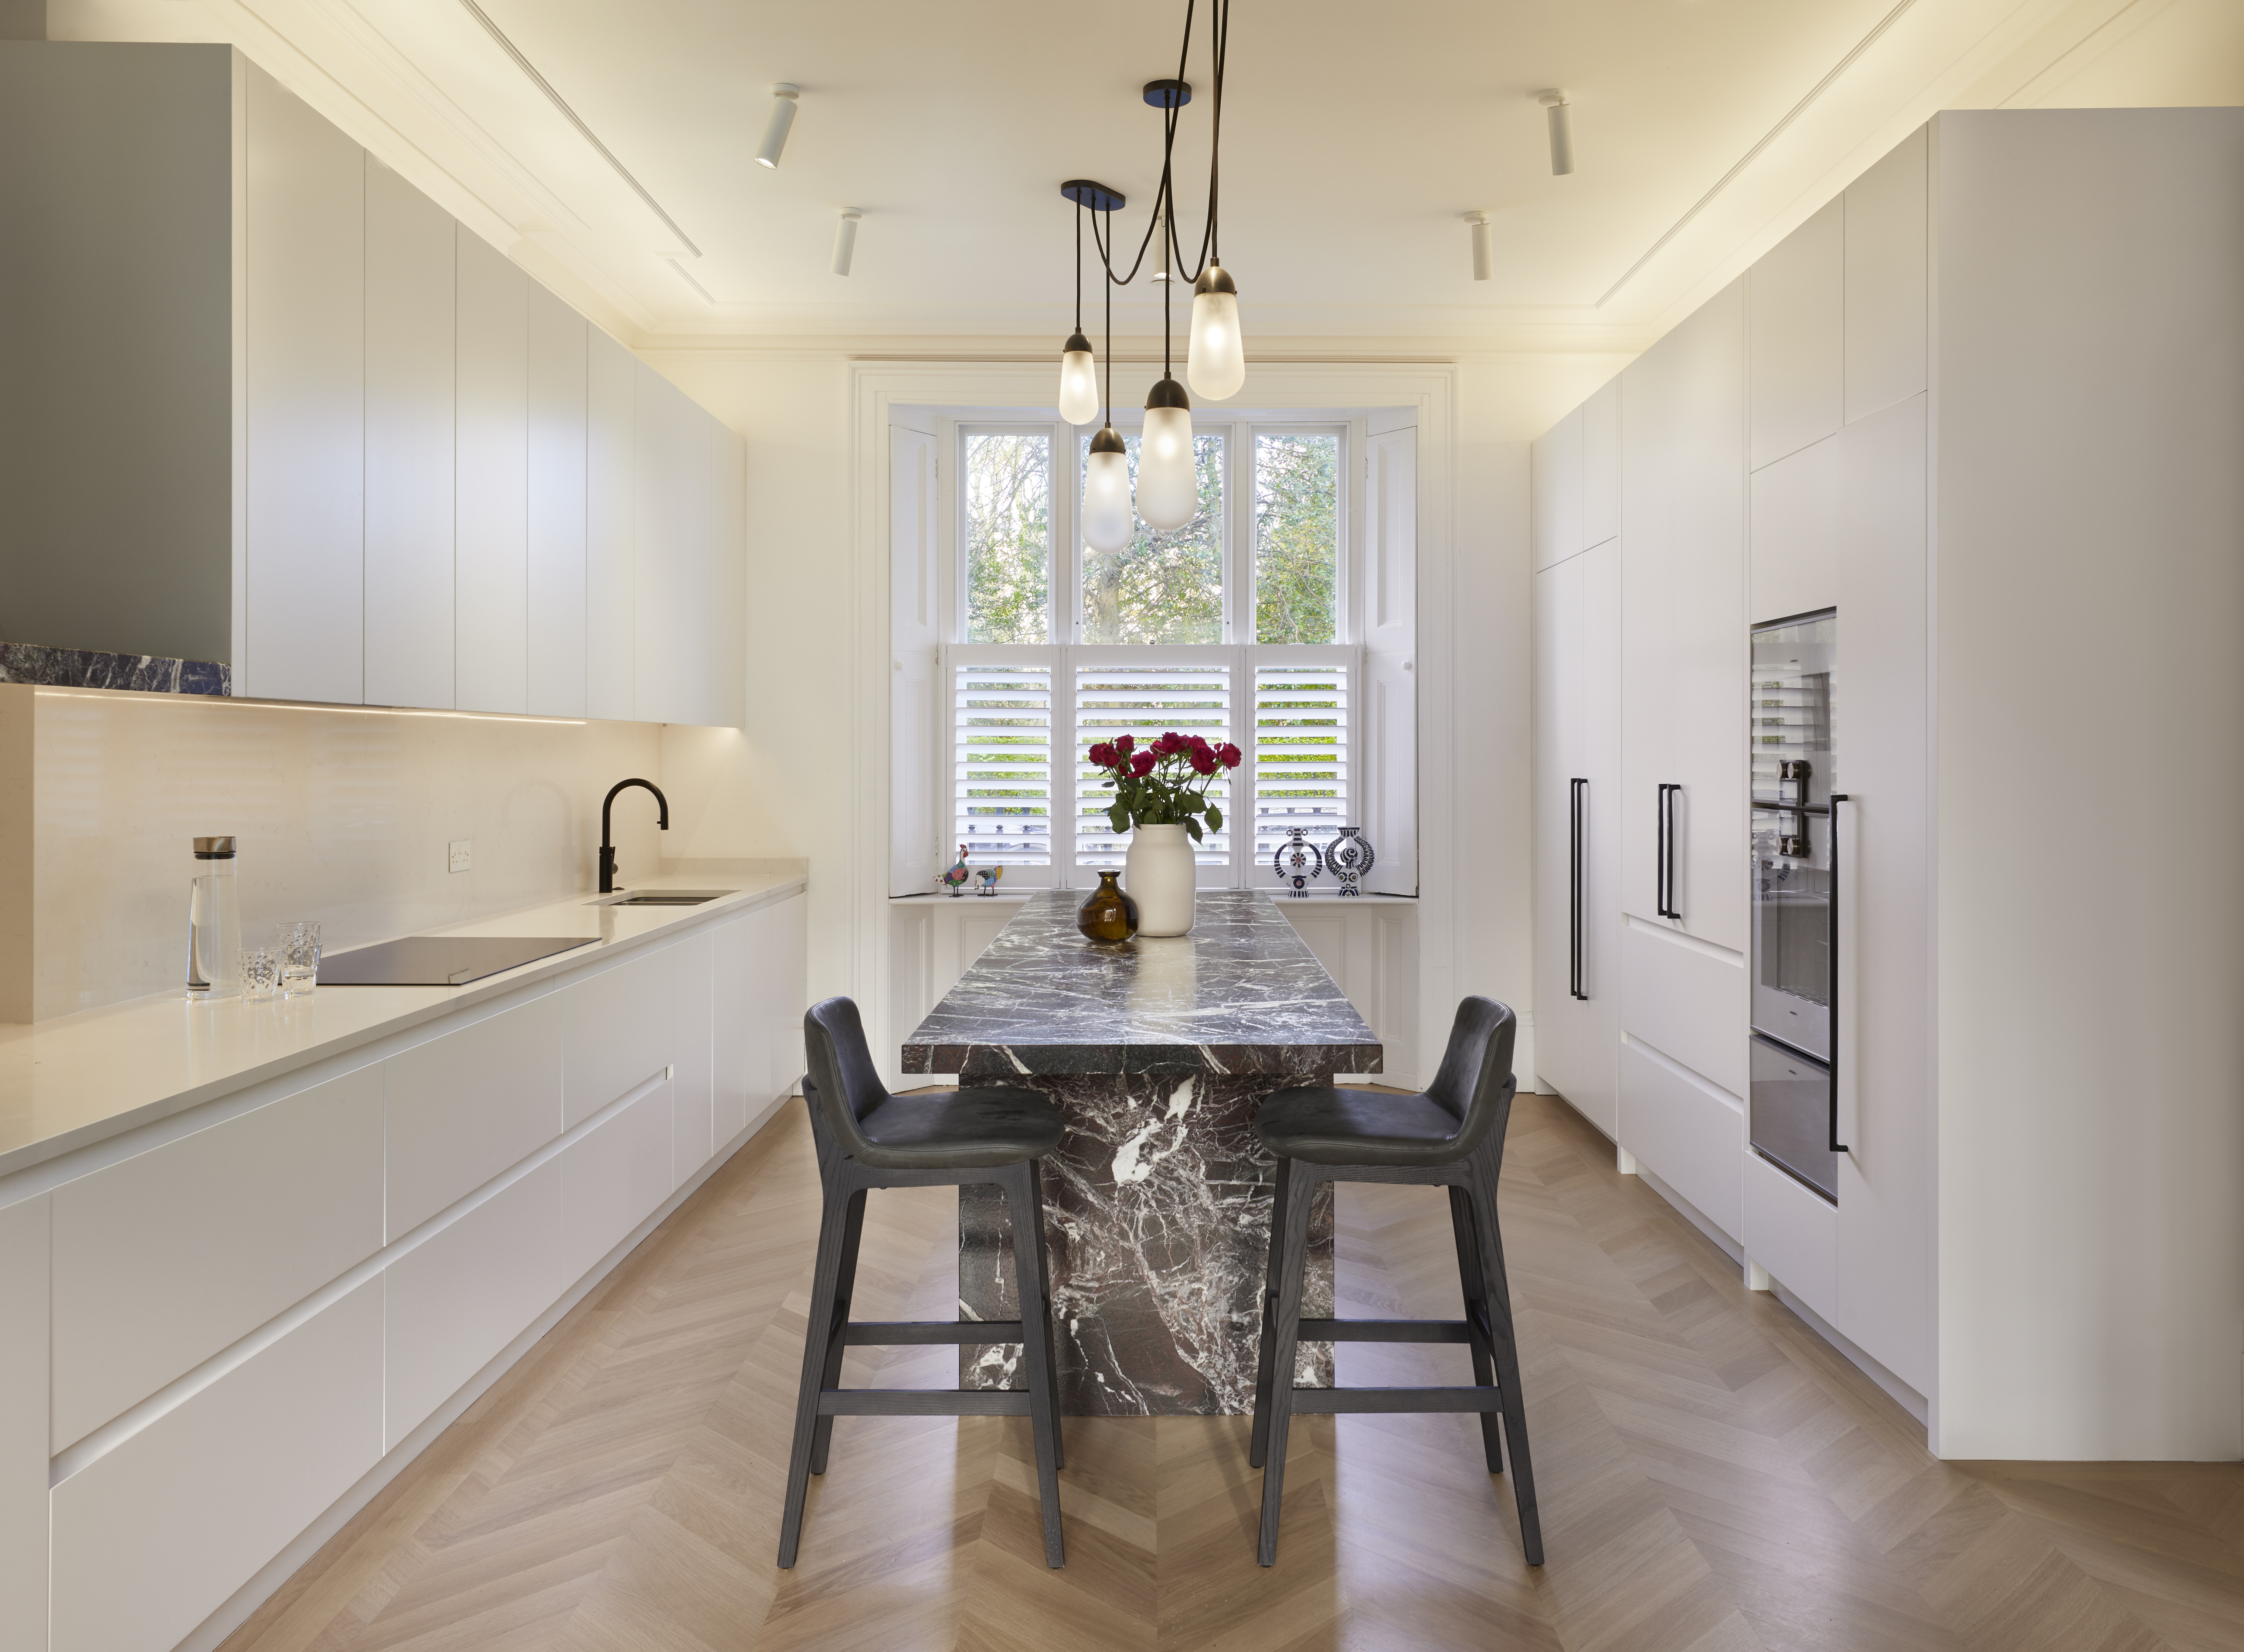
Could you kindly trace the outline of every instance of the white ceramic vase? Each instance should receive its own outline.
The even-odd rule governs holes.
[[[1196,867],[1193,846],[1183,825],[1139,825],[1132,833],[1121,882],[1139,908],[1138,935],[1152,937],[1175,936],[1188,934],[1193,926]]]

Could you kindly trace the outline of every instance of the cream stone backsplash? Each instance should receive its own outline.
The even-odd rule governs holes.
[[[660,781],[660,725],[362,711],[16,687],[0,692],[30,701],[32,774],[0,777],[9,788],[30,781],[31,944],[26,1005],[21,956],[0,977],[19,982],[0,1020],[39,1020],[183,987],[192,837],[231,833],[236,839],[244,934],[255,940],[281,920],[320,920],[330,950],[475,920],[595,887],[601,800],[611,785],[630,775]],[[651,797],[637,789],[617,799],[613,826],[624,878],[656,873],[664,846]],[[448,871],[448,844],[472,840],[472,869]],[[0,843],[20,879],[25,845]]]

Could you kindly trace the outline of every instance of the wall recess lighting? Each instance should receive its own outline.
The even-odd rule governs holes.
[[[800,89],[794,83],[775,83],[771,90],[774,101],[762,141],[755,158],[757,163],[768,169],[775,169],[780,165],[795,112]]]

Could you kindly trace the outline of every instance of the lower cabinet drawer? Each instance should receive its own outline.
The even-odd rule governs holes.
[[[673,1087],[666,1081],[574,1143],[555,1161],[563,1171],[564,1287],[581,1278],[666,1199],[673,1187]]]
[[[1747,1256],[1827,1321],[1836,1323],[1841,1318],[1837,1298],[1838,1214],[1836,1209],[1804,1184],[1747,1149],[1743,1166],[1743,1231],[1740,1237]]]
[[[1745,1123],[1742,1101],[1633,1039],[1620,1050],[1620,1144],[1734,1240],[1740,1234]]]
[[[476,1207],[389,1266],[384,1274],[385,1451],[396,1446],[556,1300],[576,1276],[565,1274],[563,1253],[563,1168],[558,1156]]]
[[[56,1487],[51,1494],[51,1652],[161,1652],[176,1645],[355,1483],[382,1456],[382,1285],[371,1279]]]
[[[1700,942],[1632,920],[1622,930],[1621,1028],[1629,1036],[1644,1041],[1694,1072],[1742,1096],[1747,1090],[1748,1011],[1745,959]]]

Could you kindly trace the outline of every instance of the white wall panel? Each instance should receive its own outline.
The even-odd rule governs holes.
[[[666,1082],[570,1146],[555,1162],[562,1167],[564,1180],[564,1233],[560,1253],[564,1278],[571,1282],[582,1277],[661,1204],[673,1190],[673,1111],[671,1088]]]
[[[563,1165],[557,1157],[465,1213],[384,1270],[384,1450],[392,1449],[562,1295],[577,1277],[565,1272],[563,1241]]]
[[[1632,1038],[1619,1051],[1621,1145],[1734,1240],[1740,1233],[1745,1124],[1741,1101],[1666,1058],[1655,1049]]]
[[[1585,543],[1584,409],[1578,407],[1555,425],[1533,444],[1531,457],[1531,525],[1534,567],[1538,572],[1580,550]]]
[[[365,158],[365,699],[377,705],[449,708],[455,704],[455,220],[425,195],[369,155]]]
[[[44,1647],[48,1624],[50,1405],[50,1199],[41,1196],[0,1209],[0,1645],[30,1649]]]
[[[1846,419],[1852,422],[1928,388],[1928,129],[1919,129],[1862,175],[1845,192]]]
[[[673,1091],[675,1113],[673,1183],[681,1184],[706,1161],[711,1152],[714,1094],[713,1041],[714,934],[704,931],[666,949],[673,972],[672,995],[676,1021]]]
[[[889,741],[894,757],[890,786],[889,879],[891,895],[917,894],[928,889],[948,819],[939,807],[936,755],[943,747],[938,721],[939,624],[936,445],[932,435],[891,424],[889,472],[891,672]]]
[[[767,1054],[757,1059],[769,1041],[759,1035],[758,1018],[773,1013],[767,1006],[751,1001],[750,920],[744,915],[712,931],[713,1007],[712,1018],[713,1104],[712,1123],[713,1147],[724,1145],[746,1127],[752,1109],[770,1098],[761,1093],[770,1062]]]
[[[1586,546],[1594,547],[1617,536],[1621,529],[1621,379],[1615,377],[1583,403],[1584,537]]]
[[[675,1008],[671,1000],[672,966],[666,949],[657,949],[578,981],[555,995],[564,1028],[564,1128],[571,1128],[639,1085],[657,1075],[674,1059]],[[625,793],[625,798],[644,798],[644,793]]]
[[[808,979],[808,895],[799,894],[751,915],[760,921],[753,946],[765,969],[760,985],[765,1022],[764,1052],[767,1057],[761,1100],[790,1093],[797,1087],[804,1070],[803,1015],[809,1004]]]
[[[1366,440],[1365,550],[1362,572],[1365,696],[1358,718],[1365,756],[1364,835],[1375,845],[1377,859],[1363,886],[1369,893],[1416,894],[1418,890],[1416,658],[1416,430],[1404,428],[1370,435]]]
[[[474,1022],[383,1062],[386,1108],[386,1241],[394,1241],[537,1150],[562,1133],[562,996],[557,993]]]
[[[381,1247],[382,1085],[379,1068],[369,1066],[156,1148],[57,1189],[53,1196],[54,1450],[68,1446],[353,1267]]]
[[[1837,543],[1841,493],[1839,440],[1835,436],[1808,446],[1754,473],[1751,482],[1750,620],[1754,624],[1832,607],[1838,600]]]
[[[1845,318],[1844,312],[1845,230],[1842,201],[1834,199],[1764,256],[1750,271],[1751,466],[1756,469],[1835,434],[1842,422],[1844,406]]]
[[[538,283],[529,287],[526,411],[527,707],[533,715],[586,717],[587,321]]]
[[[57,1486],[53,1489],[52,1652],[157,1652],[174,1646],[374,1466],[382,1454],[382,1281],[373,1278]]]
[[[587,378],[586,566],[587,714],[595,718],[630,720],[638,716],[634,704],[636,577],[634,541],[638,361],[626,348],[598,327],[589,327]]]
[[[463,226],[457,234],[458,280],[457,694],[461,709],[519,713],[527,708],[528,580],[527,490],[528,277],[522,269]]]

